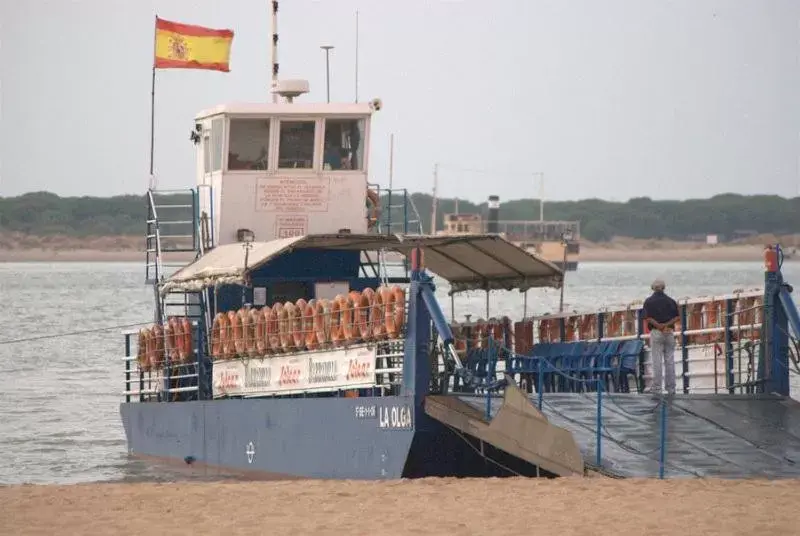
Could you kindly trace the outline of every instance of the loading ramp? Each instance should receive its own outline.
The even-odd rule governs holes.
[[[665,401],[667,420],[665,477],[772,478],[799,478],[800,471],[800,403],[790,398],[772,395],[677,395]],[[558,475],[584,474],[583,467],[595,470],[596,452],[597,393],[547,393],[543,398],[542,412],[538,412],[536,395],[530,399],[513,386],[504,398],[490,399],[491,418],[486,418],[486,396],[434,396],[426,398],[426,413],[447,425]],[[603,394],[602,414],[601,474],[618,477],[657,477],[659,473],[661,403],[659,398],[638,394]]]

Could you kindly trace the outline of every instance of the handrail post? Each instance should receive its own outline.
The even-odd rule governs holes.
[[[735,383],[733,359],[732,327],[735,308],[733,299],[725,299],[725,357],[726,379],[726,384],[729,394],[735,393]]]
[[[661,403],[660,444],[659,471],[659,479],[663,479],[665,470],[666,440],[667,427],[666,424],[667,417],[666,402],[662,396]]]
[[[596,427],[596,463],[597,467],[602,467],[602,409],[603,387],[601,382],[597,381],[597,409],[596,420],[597,418]]]
[[[684,393],[688,395],[690,386],[688,346],[688,336],[686,335],[687,327],[687,303],[684,303],[680,308],[680,314],[681,336],[680,335],[681,345],[682,375],[682,384]]]

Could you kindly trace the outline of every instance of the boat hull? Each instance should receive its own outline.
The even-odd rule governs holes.
[[[280,477],[336,478],[362,479],[401,478],[414,435],[414,427],[391,416],[413,407],[412,399],[404,397],[376,398],[237,399],[167,403],[122,403],[120,409],[130,454],[195,464],[227,471],[243,472]]]

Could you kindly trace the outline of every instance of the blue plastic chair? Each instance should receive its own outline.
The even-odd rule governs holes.
[[[609,341],[602,341],[599,348],[593,364],[587,366],[588,369],[583,372],[596,380],[593,384],[593,388],[597,390],[597,382],[602,382],[604,386],[604,390],[609,391],[610,387],[613,383],[613,375],[616,369],[611,366],[612,357],[619,354],[619,349],[622,341],[613,340]]]
[[[618,359],[613,363],[615,383],[615,388],[622,392],[630,392],[629,377],[631,374],[635,378],[638,392],[642,391],[641,381],[639,383],[639,364],[644,346],[644,341],[640,339],[632,339],[624,342],[621,346],[617,355]]]

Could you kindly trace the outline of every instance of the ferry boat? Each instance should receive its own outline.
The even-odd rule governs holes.
[[[428,237],[411,223],[420,220],[406,190],[387,191],[368,181],[371,121],[383,103],[315,103],[303,101],[308,83],[286,80],[274,86],[283,103],[224,104],[196,114],[194,131],[197,149],[196,185],[186,192],[148,190],[146,277],[155,295],[154,325],[125,335],[124,389],[120,412],[130,455],[175,462],[206,474],[244,473],[252,477],[382,479],[434,476],[570,476],[598,472],[613,476],[800,476],[800,408],[789,396],[789,373],[794,365],[789,333],[800,334],[800,319],[780,270],[780,247],[768,249],[764,290],[682,301],[676,360],[681,394],[665,399],[639,394],[649,384],[649,354],[640,303],[614,309],[555,315],[527,314],[527,295],[539,288],[559,288],[565,275],[559,267],[494,233]],[[437,285],[448,287],[453,312],[457,293],[486,291],[487,309],[480,319],[448,320],[435,292]],[[523,312],[519,320],[493,314],[488,308],[488,292],[518,292]],[[196,259],[172,272],[170,256],[194,252]]]

